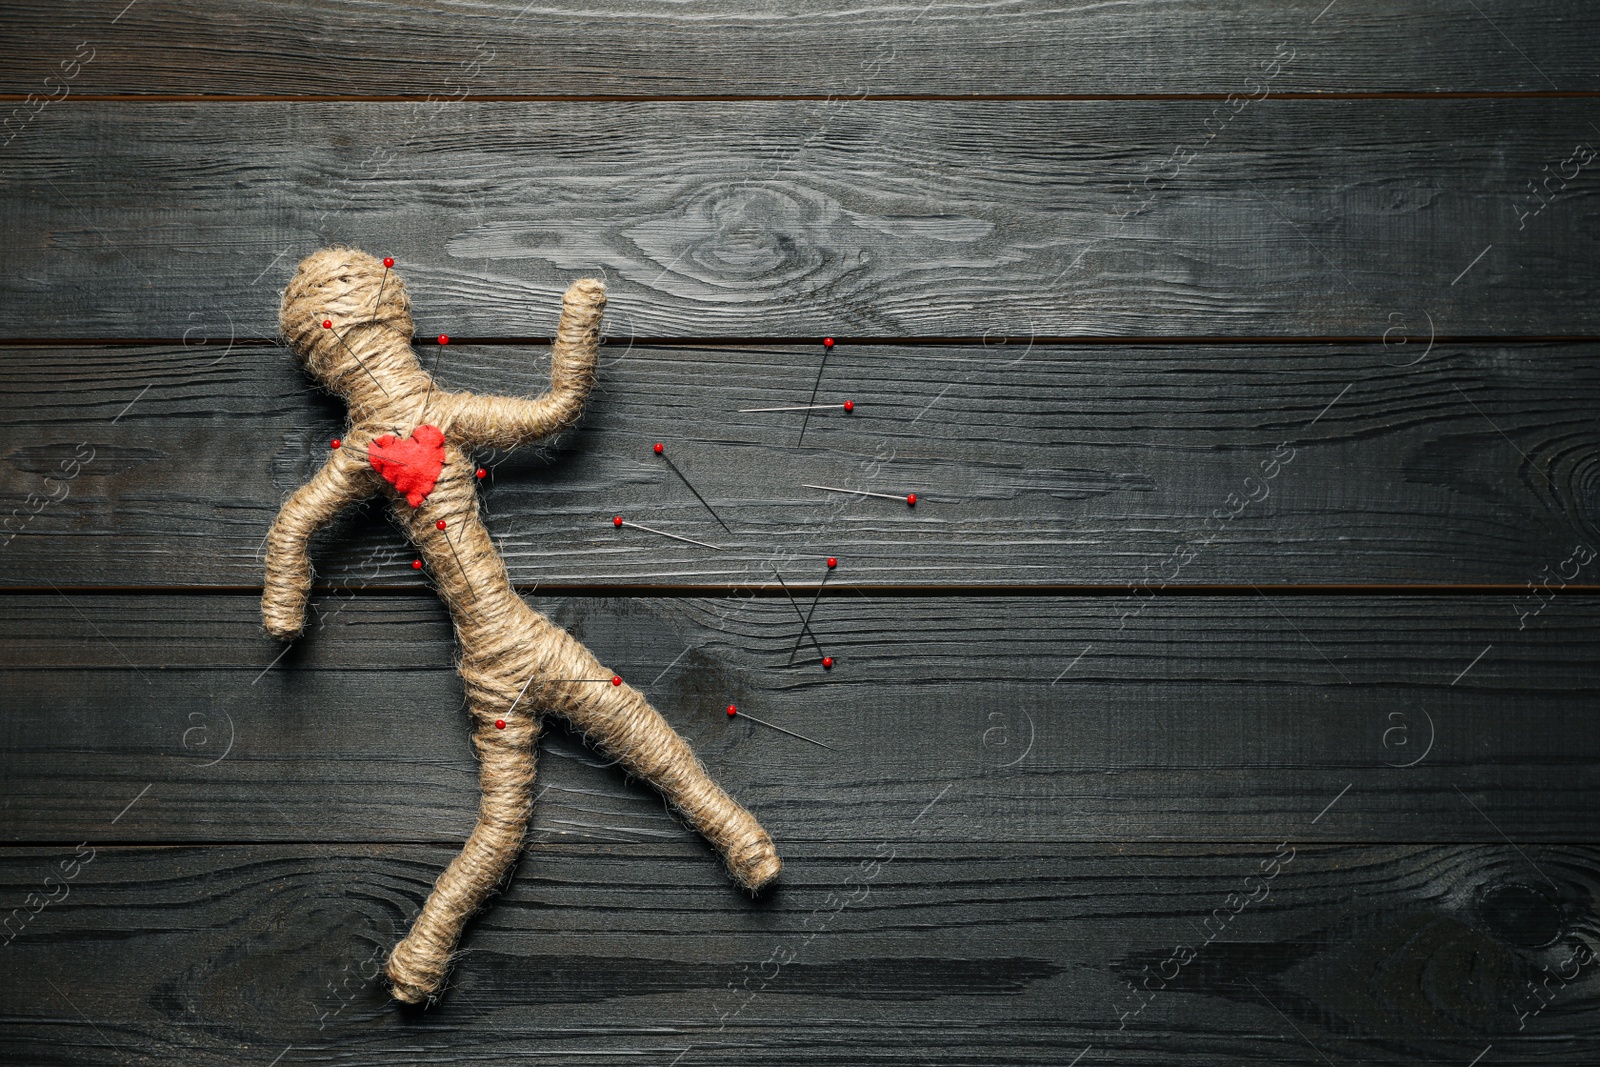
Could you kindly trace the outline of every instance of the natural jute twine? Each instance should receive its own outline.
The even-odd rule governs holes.
[[[604,286],[593,278],[576,281],[564,294],[549,391],[535,399],[442,392],[422,368],[411,346],[413,325],[406,286],[374,257],[353,249],[329,248],[305,258],[282,298],[281,331],[311,374],[348,403],[351,426],[322,469],[284,504],[269,534],[262,612],[268,633],[291,640],[303,629],[313,576],[307,548],[312,534],[347,506],[384,491],[397,521],[420,552],[453,619],[483,792],[478,822],[463,850],[440,876],[407,937],[396,946],[386,966],[397,999],[411,1004],[433,999],[441,988],[465,922],[509,874],[522,846],[530,812],[535,747],[543,714],[559,715],[633,774],[650,782],[721,852],[734,879],[752,891],[772,882],[782,867],[771,840],[756,820],[712,781],[688,745],[631,686],[571,681],[612,677],[583,644],[521,601],[479,517],[471,448],[508,449],[558,432],[575,423],[594,381]],[[374,439],[391,433],[405,439],[420,424],[443,430],[445,457],[436,485],[417,508],[374,470],[366,455]]]

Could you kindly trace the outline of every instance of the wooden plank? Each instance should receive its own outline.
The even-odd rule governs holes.
[[[716,777],[784,843],[872,841],[917,817],[931,839],[952,841],[1265,840],[1294,822],[1309,841],[1586,842],[1596,840],[1600,730],[1589,710],[1596,695],[1600,602],[1559,596],[1540,614],[1519,619],[1512,598],[1164,598],[1143,606],[1130,598],[838,597],[819,602],[810,626],[836,665],[826,673],[808,642],[790,666],[800,624],[787,600],[539,598],[535,601],[648,696],[694,745]],[[256,598],[241,596],[45,596],[7,596],[2,631],[9,672],[0,721],[0,779],[7,783],[6,841],[204,842],[461,841],[475,819],[477,789],[447,619],[431,597],[370,596],[320,601],[319,625],[284,658],[260,629]],[[693,840],[654,794],[560,731],[545,742],[534,838],[602,841]],[[828,751],[723,713],[726,704],[834,746]]]
[[[65,898],[39,912],[6,947],[0,1039],[15,1059],[33,1064],[123,1064],[131,1048],[148,1064],[334,1064],[502,1062],[701,1064],[1068,1064],[1148,1063],[1179,1043],[1192,1064],[1468,1063],[1492,1044],[1496,1064],[1578,1063],[1595,1041],[1600,999],[1591,950],[1600,857],[1596,847],[1310,846],[1289,826],[1264,846],[934,845],[906,839],[904,824],[893,837],[859,848],[815,846],[796,855],[779,890],[753,904],[724,886],[699,858],[674,845],[561,846],[524,865],[489,912],[469,930],[449,993],[426,1014],[399,1013],[374,972],[449,854],[437,846],[116,848],[90,843],[73,882],[59,880],[77,845],[0,852],[0,898],[8,907],[44,890]]]
[[[495,4],[428,1],[376,13],[360,5],[322,0],[165,3],[98,0],[65,8],[35,1],[7,4],[0,18],[0,38],[7,42],[0,92],[59,92],[60,62],[88,41],[94,57],[66,84],[73,93],[222,94],[602,95],[813,94],[989,94],[1238,92],[1280,48],[1295,58],[1276,82],[1285,91],[1539,91],[1600,89],[1600,68],[1586,43],[1600,34],[1600,20],[1591,6],[1563,0],[1482,0],[1474,6],[1436,0],[1267,3],[1232,0],[1063,5],[1031,1],[1007,4],[859,6],[837,1],[770,9],[722,1],[664,7],[627,0],[603,0],[578,10],[530,9],[519,0]]]
[[[280,287],[301,255],[328,243],[351,242],[400,259],[422,336],[539,337],[551,334],[560,290],[581,274],[604,274],[611,287],[610,329],[619,336],[718,337],[1271,336],[1379,338],[1403,320],[1420,333],[1426,316],[1446,335],[1574,336],[1598,330],[1600,198],[1584,194],[1598,167],[1583,99],[1286,101],[1269,99],[1210,120],[1215,102],[853,102],[817,116],[814,102],[636,103],[458,103],[433,116],[402,103],[72,104],[49,109],[0,156],[0,315],[12,337],[122,339],[273,335]],[[1528,185],[1549,181],[1536,201]]]
[[[902,587],[949,583],[1028,586],[1382,583],[1500,583],[1520,591],[1549,577],[1578,544],[1596,545],[1590,514],[1600,392],[1600,348],[1593,344],[1435,347],[1395,340],[1388,346],[837,347],[822,367],[820,347],[611,348],[583,429],[557,446],[489,458],[483,503],[516,580],[526,586],[775,586],[771,563],[799,586],[816,582],[820,557],[840,557],[839,583]],[[0,445],[0,513],[15,533],[0,549],[0,583],[9,586],[259,586],[261,543],[281,500],[314,472],[344,412],[316,392],[282,349],[195,347],[14,349],[0,359],[0,388],[11,400]],[[377,507],[332,529],[313,553],[326,582],[415,589],[408,548]],[[438,365],[444,387],[525,393],[544,387],[548,350],[451,344]],[[821,369],[820,402],[856,401],[855,412],[814,412],[798,447],[803,412],[740,413],[739,408],[806,404]],[[734,532],[729,534],[649,448],[658,439]],[[614,514],[721,546],[722,553],[610,525]],[[804,489],[806,483],[919,495],[919,505]],[[1572,580],[1595,585],[1593,567]]]

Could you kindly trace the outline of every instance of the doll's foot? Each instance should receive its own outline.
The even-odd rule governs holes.
[[[760,838],[747,841],[729,850],[727,861],[730,872],[738,883],[752,892],[758,891],[776,879],[781,871],[782,863],[771,840],[763,834]]]

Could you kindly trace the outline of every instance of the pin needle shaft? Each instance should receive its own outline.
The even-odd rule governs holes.
[[[832,746],[766,721],[743,712],[737,712],[736,715],[730,713],[730,718],[741,716],[759,724],[796,738],[832,751]]]
[[[723,551],[720,547],[690,538],[650,527],[630,521],[625,521],[616,525],[632,528],[697,545],[716,551]]]

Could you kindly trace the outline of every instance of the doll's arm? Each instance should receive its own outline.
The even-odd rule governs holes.
[[[329,522],[345,507],[367,497],[375,490],[370,470],[359,458],[342,451],[332,456],[324,466],[283,505],[267,537],[267,555],[262,608],[265,629],[273,636],[287,641],[302,632],[313,574],[307,547],[314,531]]]
[[[596,279],[581,279],[570,286],[563,298],[563,309],[552,351],[552,376],[549,391],[535,399],[453,393],[450,435],[468,447],[511,448],[558,432],[575,423],[595,380],[600,323],[606,299],[604,285]]]

